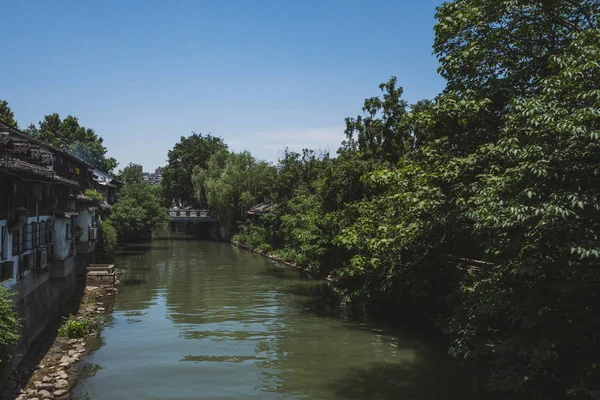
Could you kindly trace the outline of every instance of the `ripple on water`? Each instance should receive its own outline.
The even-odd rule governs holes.
[[[367,322],[345,322],[321,282],[306,279],[296,271],[225,244],[187,240],[158,240],[135,257],[123,255],[116,261],[123,272],[121,289],[115,300],[115,311],[111,324],[102,331],[103,346],[83,361],[88,365],[74,393],[76,399],[318,399],[384,400],[473,399],[468,381],[453,361],[447,358],[442,350],[415,337],[387,330]]]

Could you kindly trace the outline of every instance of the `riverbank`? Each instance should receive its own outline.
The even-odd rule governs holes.
[[[428,337],[448,346],[447,338],[444,333],[443,321],[446,317],[442,315],[440,310],[431,305],[431,309],[427,309],[422,306],[416,307],[399,302],[389,303],[368,303],[355,300],[350,306],[354,305],[354,309],[362,309],[363,316],[368,314],[371,319],[380,322],[386,322],[393,326],[403,326],[406,331],[405,324],[409,321],[415,332],[423,333],[426,332]],[[317,278],[322,279],[327,282],[334,288],[336,284],[336,279],[330,276],[324,277],[319,277],[315,274],[314,270],[285,260],[272,253],[259,250],[231,239],[230,243],[235,246],[277,262],[301,271],[307,275]]]
[[[16,390],[17,400],[36,399],[40,400],[49,399],[69,399],[70,391],[74,386],[80,374],[80,367],[79,362],[88,351],[92,348],[91,341],[98,335],[101,325],[99,318],[106,313],[113,301],[117,289],[92,287],[86,287],[77,314],[73,316],[75,320],[93,320],[92,332],[83,338],[77,338],[56,337],[50,348],[41,360],[27,381],[23,382],[17,382],[20,386]],[[20,374],[17,369],[16,374]]]
[[[285,260],[272,253],[261,251],[241,243],[233,240],[231,240],[230,243],[235,246],[244,249],[253,253],[283,264],[299,270],[306,274],[314,277],[315,275],[314,271],[307,267],[302,266]],[[322,278],[331,283],[334,281],[331,277]]]

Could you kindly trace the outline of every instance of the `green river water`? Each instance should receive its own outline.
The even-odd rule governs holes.
[[[473,399],[467,374],[445,355],[443,348],[404,330],[385,328],[375,323],[351,318],[332,301],[327,285],[320,281],[307,278],[297,271],[227,244],[194,240],[188,237],[165,235],[154,238],[151,244],[131,246],[118,256],[116,263],[121,272],[121,284],[111,314],[107,316],[98,349],[83,359],[83,373],[74,392],[75,399],[343,399],[369,400],[386,399]]]

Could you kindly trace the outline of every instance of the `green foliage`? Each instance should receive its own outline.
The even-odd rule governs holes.
[[[9,359],[11,354],[10,349],[14,345],[21,339],[21,321],[15,309],[12,298],[12,292],[8,289],[0,285],[0,363]]]
[[[286,255],[290,255],[290,260],[304,266],[309,266],[315,269],[319,269],[323,260],[328,245],[327,238],[322,222],[322,213],[319,207],[318,196],[309,194],[305,189],[299,189],[295,196],[287,203],[286,212],[280,218],[280,226],[279,230],[284,246],[283,258],[287,259]]]
[[[0,121],[13,127],[18,128],[18,126],[17,122],[14,117],[14,114],[6,100],[0,100]]]
[[[110,259],[114,256],[116,249],[118,241],[118,236],[117,231],[112,224],[111,220],[103,220],[99,225],[99,234],[98,251],[102,259]]]
[[[168,154],[168,164],[165,168],[162,175],[163,197],[163,203],[169,206],[173,203],[182,206],[203,207],[207,207],[208,203],[207,197],[203,195],[198,199],[194,193],[194,188],[192,184],[192,172],[196,166],[206,171],[210,159],[214,154],[227,149],[227,145],[220,138],[209,135],[204,136],[194,133],[188,137],[181,137],[181,139]]]
[[[572,36],[567,52],[549,59],[549,67],[557,72],[541,80],[539,94],[512,100],[498,141],[481,149],[482,156],[490,165],[469,204],[476,234],[485,245],[489,259],[499,264],[474,284],[464,295],[448,330],[457,337],[451,351],[461,357],[490,359],[492,371],[491,389],[516,393],[527,398],[545,398],[557,390],[575,397],[598,384],[597,354],[600,349],[596,326],[600,326],[600,306],[595,293],[600,281],[598,233],[600,229],[600,181],[597,164],[600,154],[597,109],[597,83],[600,78],[600,36],[597,30],[587,30]]]
[[[265,162],[260,162],[254,159],[249,152],[234,153],[223,150],[214,154],[209,160],[205,170],[200,166],[195,167],[192,176],[192,181],[196,198],[198,202],[206,201],[208,208],[217,212],[220,223],[228,226],[234,224],[236,220],[243,219],[248,208],[264,200],[275,176],[275,170]]]
[[[256,250],[262,253],[268,253],[272,250],[272,246],[270,244],[266,243],[260,243],[256,248]]]
[[[85,161],[106,172],[111,172],[117,165],[117,161],[113,158],[106,158],[107,149],[103,146],[103,139],[96,134],[93,130],[80,125],[78,119],[70,115],[63,119],[60,118],[59,114],[55,113],[54,114],[46,115],[43,120],[39,122],[37,127],[32,123],[25,131],[37,139],[58,147],[66,149],[73,154]]]
[[[256,250],[265,252],[269,252],[271,250],[271,246],[268,242],[268,237],[267,232],[265,228],[259,225],[251,224],[243,226],[241,230],[233,236],[232,240],[238,242]]]
[[[397,78],[393,76],[387,83],[383,83],[378,86],[383,93],[381,98],[375,97],[365,100],[363,108],[364,115],[346,119],[346,131],[347,140],[344,146],[359,150],[364,157],[395,163],[411,148],[411,141],[410,132],[404,118],[408,104],[401,97],[404,89],[396,86]]]
[[[83,195],[87,197],[89,199],[99,203],[105,201],[104,197],[100,193],[95,190],[91,189],[86,189],[83,193]]]
[[[126,184],[130,184],[141,183],[143,180],[143,174],[142,165],[134,163],[129,163],[124,169],[119,171],[118,175],[118,179],[122,182]]]
[[[275,255],[284,261],[296,264],[303,267],[307,265],[307,258],[303,253],[298,250],[288,246],[285,246],[275,251]]]
[[[336,239],[339,244],[347,247],[353,255],[350,261],[335,273],[343,281],[347,279],[352,282],[351,289],[355,291],[346,293],[351,297],[363,293],[368,295],[388,293],[398,296],[407,296],[413,299],[439,293],[440,281],[444,281],[446,277],[438,257],[441,252],[439,247],[445,245],[446,223],[445,197],[436,183],[435,173],[425,171],[414,163],[407,163],[403,167],[393,171],[385,170],[371,173],[364,178],[373,194],[368,200],[356,204],[358,217],[354,223],[343,231]],[[360,286],[356,287],[357,281],[362,282]]]
[[[69,318],[65,318],[65,321],[58,331],[58,336],[66,338],[82,338],[89,334],[94,332],[95,326],[94,321],[88,318],[80,318],[76,319],[75,317],[71,316]]]
[[[116,204],[112,207],[110,220],[112,224],[117,231],[121,239],[128,240],[147,237],[161,224],[167,220],[166,212],[160,203],[156,188],[149,184],[144,182],[140,182],[126,185],[119,193]]]

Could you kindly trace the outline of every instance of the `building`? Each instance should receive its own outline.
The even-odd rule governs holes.
[[[116,200],[116,194],[119,187],[123,185],[108,173],[95,169],[92,170],[93,179],[93,183],[94,189],[102,195],[105,199],[104,204],[107,206],[113,205]]]
[[[11,127],[0,122],[0,285],[14,289],[14,301],[23,319],[23,339],[18,349],[19,354],[25,354],[33,341],[42,331],[61,303],[69,297],[75,286],[75,256],[77,252],[88,253],[94,250],[97,241],[96,216],[97,207],[82,194],[85,189],[94,187],[94,171],[92,166],[67,152],[37,140]]]
[[[144,181],[149,183],[153,185],[157,185],[161,183],[162,179],[162,174],[164,169],[163,167],[159,167],[154,170],[156,171],[152,173],[150,172],[143,172],[142,175]]]
[[[247,211],[247,215],[249,219],[253,221],[257,221],[260,217],[261,216],[266,214],[271,211],[272,205],[271,203],[261,203],[252,207]]]

